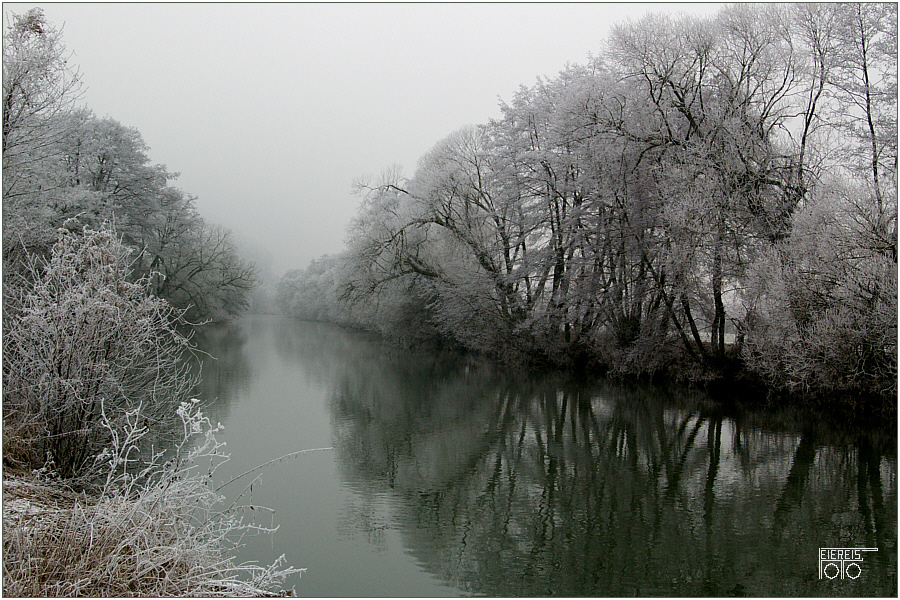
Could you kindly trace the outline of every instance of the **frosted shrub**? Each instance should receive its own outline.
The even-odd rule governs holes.
[[[792,238],[758,258],[750,270],[751,309],[746,346],[743,355],[749,368],[763,376],[770,384],[801,392],[814,391],[862,393],[890,400],[897,395],[897,265],[893,250],[885,240],[896,239],[883,231],[891,221],[896,229],[896,208],[888,214],[878,208],[871,194],[849,185],[843,188],[835,181],[829,192],[794,218]]]
[[[109,429],[102,426],[102,406],[110,423],[119,423],[130,410],[142,405],[142,417],[152,430],[160,433],[172,419],[172,406],[185,399],[195,383],[181,357],[189,341],[175,329],[181,318],[165,301],[148,295],[144,281],[128,281],[127,251],[110,227],[97,231],[85,230],[82,236],[61,230],[48,262],[33,261],[17,292],[8,304],[13,308],[4,319],[3,359],[4,459],[35,468],[49,462],[61,478],[90,477],[95,455],[108,443]]]
[[[116,427],[102,412],[100,421],[111,442],[101,455],[97,465],[106,471],[106,482],[97,496],[62,494],[63,500],[47,506],[47,489],[38,481],[23,480],[11,487],[16,495],[4,493],[6,501],[22,502],[33,509],[4,524],[3,593],[7,596],[88,596],[111,597],[138,596],[263,596],[280,594],[285,577],[303,570],[281,567],[284,556],[268,567],[250,563],[235,564],[234,553],[247,535],[274,530],[243,521],[241,508],[222,508],[223,499],[212,486],[216,467],[228,459],[215,436],[222,426],[213,426],[194,401],[181,403],[175,412],[183,430],[183,440],[168,452],[154,453],[137,473],[128,468],[143,438],[149,434],[138,407],[131,409]]]

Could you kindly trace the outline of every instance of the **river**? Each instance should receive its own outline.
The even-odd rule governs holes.
[[[897,586],[897,428],[857,429],[839,420],[801,415],[791,410],[723,408],[700,393],[599,380],[577,382],[563,375],[518,372],[472,358],[400,351],[367,334],[274,316],[250,316],[228,327],[209,329],[197,338],[200,348],[214,357],[204,359],[200,394],[212,419],[226,426],[219,437],[233,458],[216,473],[223,481],[274,458],[302,449],[332,447],[270,465],[243,498],[258,522],[279,526],[278,532],[250,539],[240,558],[269,564],[281,554],[306,573],[289,581],[300,597],[390,596],[896,596]],[[820,560],[820,548],[867,548],[850,561]]]

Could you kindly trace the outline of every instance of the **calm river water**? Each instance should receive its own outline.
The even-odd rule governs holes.
[[[252,316],[229,327],[209,330],[197,339],[201,348],[217,358],[204,360],[202,391],[210,415],[227,427],[219,437],[233,457],[216,474],[224,480],[281,455],[307,448],[334,447],[269,466],[247,501],[275,512],[251,511],[262,522],[280,526],[275,534],[251,539],[241,558],[267,564],[284,553],[290,565],[308,570],[289,582],[300,596],[758,596],[895,596],[897,591],[897,442],[894,424],[882,431],[860,430],[784,411],[752,412],[719,408],[700,394],[603,381],[575,382],[563,376],[517,373],[471,359],[396,351],[365,334],[273,316]],[[819,561],[819,548],[874,548],[840,571]]]

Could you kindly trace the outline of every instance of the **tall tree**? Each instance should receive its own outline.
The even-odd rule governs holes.
[[[791,181],[794,157],[779,148],[777,134],[787,118],[794,73],[788,29],[780,11],[754,11],[745,6],[722,10],[713,21],[685,18],[678,21],[656,16],[615,28],[611,42],[623,76],[644,91],[649,102],[651,130],[645,124],[624,133],[645,143],[642,159],[651,175],[658,199],[655,242],[667,249],[660,264],[651,266],[658,286],[664,287],[673,320],[689,352],[705,358],[724,358],[729,289],[739,288],[748,253],[764,239],[776,240],[785,235],[791,212],[803,193]],[[708,330],[708,346],[700,334]]]
[[[13,15],[3,39],[3,163],[4,177],[3,194],[4,200],[35,191],[35,180],[42,172],[41,163],[60,153],[57,144],[64,133],[64,117],[72,109],[80,91],[80,76],[68,62],[68,55],[59,30],[46,21],[41,8],[36,8],[23,15]]]
[[[887,398],[896,395],[896,297],[897,291],[896,116],[896,5],[842,4],[800,8],[798,33],[813,51],[816,76],[812,87],[822,100],[818,128],[824,133],[812,148],[821,155],[833,154],[837,158],[810,181],[802,209],[794,218],[792,235],[754,265],[752,325],[746,357],[749,367],[764,374],[770,382],[795,390],[861,391]]]
[[[39,248],[48,251],[54,240],[53,230],[45,224],[47,214],[43,200],[46,194],[63,184],[51,176],[58,170],[62,155],[61,142],[66,133],[69,113],[80,94],[80,76],[68,61],[69,56],[62,40],[61,31],[47,22],[41,9],[36,7],[23,15],[13,14],[3,36],[3,112],[2,139],[4,254],[6,259],[18,254],[17,247]]]
[[[832,80],[842,104],[843,127],[855,143],[852,149],[857,158],[854,162],[871,182],[877,205],[884,206],[886,190],[896,188],[897,141],[897,5],[886,3],[854,3],[839,5],[838,45],[841,49],[840,60],[833,71]]]

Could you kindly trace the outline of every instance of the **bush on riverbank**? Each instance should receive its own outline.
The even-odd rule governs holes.
[[[183,403],[178,409],[186,434],[174,460],[161,464],[163,455],[155,456],[137,477],[127,469],[138,443],[149,431],[140,424],[140,411],[134,411],[123,430],[108,429],[116,441],[104,455],[107,477],[98,496],[72,492],[58,480],[36,477],[12,477],[4,479],[4,502],[3,593],[7,596],[83,596],[106,597],[143,596],[277,596],[284,578],[298,570],[280,567],[284,557],[270,567],[235,563],[232,553],[245,535],[268,530],[258,526],[244,523],[239,510],[218,510],[222,499],[209,485],[216,465],[227,459],[215,439],[216,430],[192,403]]]
[[[187,396],[195,381],[180,356],[190,344],[175,328],[180,316],[163,300],[150,296],[143,281],[129,282],[125,250],[111,227],[76,235],[63,229],[47,263],[34,259],[24,278],[4,287],[7,298],[3,327],[4,472],[3,497],[3,594],[9,596],[251,596],[275,594],[293,568],[235,563],[233,553],[246,535],[270,530],[243,522],[240,506],[222,507],[223,497],[211,487],[215,468],[227,459],[215,437],[217,430]]]
[[[36,468],[52,462],[54,472],[65,479],[91,480],[95,457],[108,443],[108,432],[101,422],[105,417],[117,424],[128,411],[141,404],[143,416],[157,435],[174,425],[171,407],[186,399],[196,382],[181,356],[189,341],[175,329],[184,324],[179,313],[165,301],[149,294],[147,280],[129,281],[128,251],[110,227],[77,235],[62,229],[47,261],[33,257],[23,277],[7,282],[3,354],[4,449],[6,458]]]

